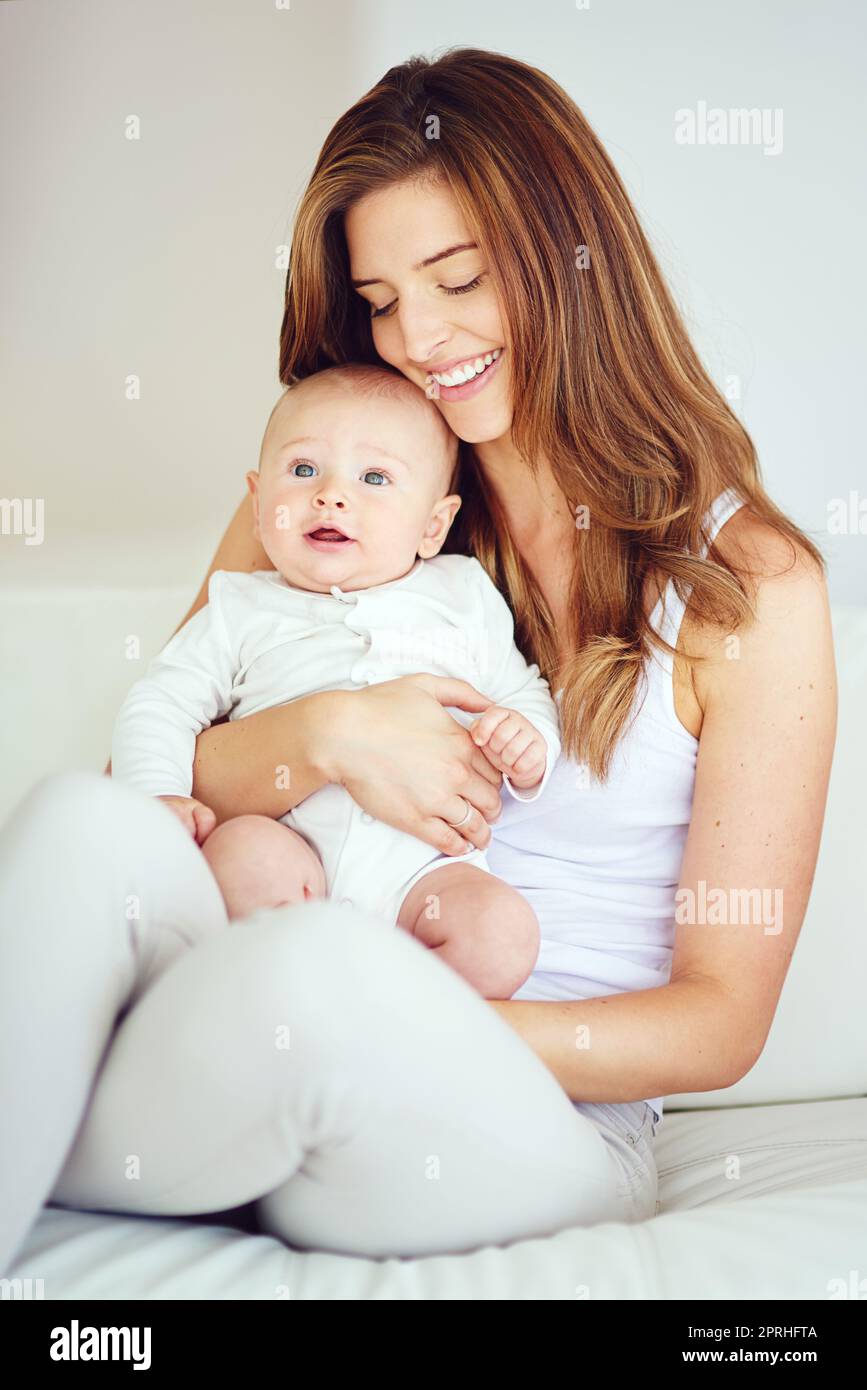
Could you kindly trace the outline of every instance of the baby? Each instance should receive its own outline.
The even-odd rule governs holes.
[[[459,445],[434,404],[412,383],[382,368],[357,365],[329,368],[287,389],[270,414],[257,469],[246,476],[254,500],[255,532],[275,569],[248,574],[217,570],[210,578],[207,603],[177,632],[129,692],[118,716],[112,739],[112,775],[164,801],[201,844],[234,921],[260,908],[331,896],[406,930],[439,954],[486,998],[510,998],[531,973],[538,955],[539,923],[522,895],[490,873],[482,850],[451,858],[364,813],[342,786],[328,783],[279,819],[246,815],[215,825],[214,813],[190,796],[196,735],[226,713],[232,720],[324,690],[351,690],[420,671],[467,680],[493,702],[479,717],[452,708],[517,799],[534,800],[541,794],[560,752],[557,712],[546,682],[514,646],[511,610],[476,559],[439,553],[462,500],[451,491]],[[290,769],[276,767],[277,785],[289,786]]]

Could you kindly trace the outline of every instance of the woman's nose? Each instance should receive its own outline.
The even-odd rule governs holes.
[[[408,306],[398,312],[405,357],[423,369],[428,360],[443,356],[441,349],[447,344],[449,337],[449,330],[442,320],[438,312]]]

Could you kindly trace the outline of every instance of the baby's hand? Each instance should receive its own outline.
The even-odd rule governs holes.
[[[156,798],[164,802],[181,821],[200,846],[216,826],[216,816],[213,810],[194,798],[172,795],[164,795]]]
[[[544,776],[547,759],[547,746],[542,736],[527,718],[516,711],[492,705],[470,726],[469,731],[474,740],[494,767],[508,777],[515,787],[524,790],[534,787]]]

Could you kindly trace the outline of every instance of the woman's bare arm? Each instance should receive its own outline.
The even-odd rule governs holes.
[[[551,1002],[499,1001],[494,1007],[544,1061],[573,1100],[631,1101],[657,1095],[730,1087],[752,1068],[764,1048],[805,913],[817,859],[836,729],[836,677],[826,585],[811,562],[803,558],[788,572],[761,580],[754,622],[739,635],[739,646],[732,652],[724,634],[708,645],[708,661],[695,676],[703,715],[692,814],[681,871],[670,983],[657,988],[582,1001]],[[776,570],[787,564],[787,547],[760,535],[756,537]],[[586,1028],[592,1047],[576,1049],[578,1028]],[[708,911],[707,902],[725,906]]]
[[[213,810],[218,824],[238,815],[255,814],[279,818],[331,780],[329,764],[315,751],[328,749],[328,729],[334,717],[331,711],[332,692],[306,697],[238,720],[217,722],[198,735],[193,766],[192,796]]]

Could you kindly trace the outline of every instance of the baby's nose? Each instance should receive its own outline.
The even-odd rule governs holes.
[[[345,508],[345,499],[336,487],[325,488],[324,486],[317,494],[314,501],[314,505],[320,508],[332,506],[341,509]]]

